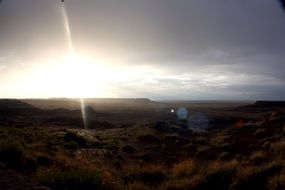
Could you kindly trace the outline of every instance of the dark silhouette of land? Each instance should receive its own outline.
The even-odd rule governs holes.
[[[85,99],[83,105],[80,99],[30,99],[20,100],[4,99],[0,100],[0,184],[2,189],[109,189],[209,189],[284,189],[285,171],[285,103],[280,101],[235,102],[217,101],[169,101],[159,102],[146,99]],[[179,118],[178,110],[182,107],[188,111],[188,117],[184,119]],[[203,130],[199,130],[199,123]]]

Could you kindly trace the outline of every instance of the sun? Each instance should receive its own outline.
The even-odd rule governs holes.
[[[31,96],[44,97],[56,97],[79,98],[86,98],[107,97],[112,96],[108,89],[108,85],[106,79],[108,75],[108,69],[97,63],[92,59],[74,54],[68,54],[55,61],[46,63],[33,69],[33,70],[24,76],[19,79],[19,85],[17,85],[17,91],[21,91],[21,93],[29,97]]]
[[[52,68],[53,84],[57,83],[61,85],[57,85],[57,90],[62,92],[62,94],[66,94],[66,96],[73,97],[81,97],[79,98],[88,97],[99,97],[106,96],[107,92],[106,91],[106,87],[104,81],[105,75],[107,75],[106,70],[99,65],[83,57],[74,54],[70,54],[64,58],[61,62],[57,64]]]
[[[125,64],[121,61],[114,61],[107,59],[111,56],[100,56],[87,52],[83,52],[77,53],[71,52],[62,55],[49,57],[43,57],[42,60],[38,59],[25,68],[25,72],[20,70],[11,77],[11,82],[9,88],[12,93],[17,95],[14,97],[31,98],[102,98],[116,98],[128,93],[131,88],[134,93],[138,88],[142,88],[141,82],[152,82],[152,77],[155,76],[162,75],[161,71],[151,67],[143,66],[132,66],[129,64]]]

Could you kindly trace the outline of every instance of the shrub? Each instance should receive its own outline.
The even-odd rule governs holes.
[[[14,167],[18,168],[22,166],[25,158],[25,154],[26,154],[23,146],[18,140],[9,138],[8,139],[4,139],[0,141],[0,159],[8,165]]]
[[[196,146],[194,143],[189,143],[183,146],[183,148],[187,149],[185,150],[192,152],[190,151],[195,151],[197,147]]]
[[[165,136],[165,140],[171,143],[179,142],[181,139],[178,134],[170,134]]]
[[[153,128],[157,131],[164,132],[171,132],[171,129],[168,123],[163,121],[158,121],[158,122],[154,124]]]
[[[226,143],[219,144],[217,148],[222,151],[231,151],[232,150],[231,145],[230,143],[224,142]]]
[[[266,155],[263,151],[258,151],[254,152],[250,155],[249,160],[254,163],[254,164],[259,165],[267,161],[268,161],[268,159]]]
[[[160,141],[160,139],[159,139],[155,136],[151,134],[143,134],[145,135],[141,135],[137,137],[139,141],[141,141],[143,143],[159,143]]]
[[[161,185],[159,189],[162,190],[178,190],[195,189],[199,189],[200,186],[205,182],[205,178],[201,175],[196,175],[190,178],[181,178],[169,180],[164,181]]]
[[[95,189],[100,189],[101,187],[101,179],[99,173],[94,171],[90,171],[83,169],[76,168],[71,170],[61,170],[57,168],[52,168],[48,171],[43,171],[42,173],[38,173],[38,175],[40,179],[43,184],[55,189],[61,190],[65,189],[66,190],[71,190],[84,189],[88,190]]]
[[[99,189],[109,189],[109,176],[102,174],[93,164],[89,163],[83,158],[75,157],[77,158],[70,158],[63,154],[58,154],[55,159],[55,161],[52,167],[48,169],[42,169],[38,171],[37,176],[42,183],[56,190],[71,190],[84,189],[88,190]]]
[[[266,138],[268,135],[265,129],[260,129],[256,130],[256,132],[254,134],[255,137],[261,139],[262,138]]]
[[[146,162],[150,162],[154,161],[154,159],[152,155],[148,152],[141,152],[137,154],[136,153],[136,157],[138,160],[142,160]]]
[[[230,153],[228,152],[223,152],[219,154],[219,159],[224,160],[229,160],[230,158]]]
[[[236,160],[225,162],[217,160],[209,163],[208,167],[203,169],[207,171],[203,172],[205,176],[205,182],[201,184],[199,188],[202,189],[228,189],[231,183],[232,178],[235,174],[237,169],[237,167],[241,164]]]
[[[118,159],[114,159],[116,160],[113,160],[113,165],[117,168],[121,169],[122,165],[122,160]]]
[[[280,174],[270,178],[267,185],[268,189],[271,190],[285,189],[285,171],[282,171],[284,172]]]
[[[284,160],[285,158],[285,140],[284,140],[282,141],[281,141],[271,144],[270,148],[272,149],[275,155],[275,159],[277,159]]]
[[[81,146],[86,144],[87,143],[87,139],[86,139],[82,136],[79,135],[75,132],[69,131],[65,134],[64,139],[67,142],[74,142]]]
[[[236,189],[266,189],[267,179],[271,176],[273,176],[281,170],[282,166],[280,166],[276,164],[267,164],[269,165],[261,166],[247,166],[239,168],[238,172],[231,185],[231,189],[235,190]]]
[[[33,156],[36,158],[38,165],[43,166],[47,166],[52,164],[53,160],[48,154],[41,152],[36,152],[32,154],[34,155]]]
[[[69,149],[76,150],[78,147],[78,143],[73,141],[68,141],[70,142],[66,142],[64,145],[64,148]]]
[[[122,149],[123,151],[129,154],[133,154],[135,151],[135,149],[129,145],[125,145],[127,146],[123,146]]]
[[[36,160],[36,159],[29,155],[28,156],[23,146],[17,139],[12,138],[8,138],[0,141],[0,159],[10,167],[14,169],[21,170],[31,170],[35,169],[37,165]]]

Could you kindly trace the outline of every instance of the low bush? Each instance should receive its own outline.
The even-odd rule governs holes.
[[[2,139],[0,142],[0,159],[8,165],[11,166],[18,167],[22,166],[26,155],[26,153],[22,144],[16,139],[6,138],[8,139]]]
[[[269,159],[263,151],[258,151],[254,152],[250,155],[249,160],[251,162],[256,165],[260,165],[269,160]]]
[[[268,181],[267,188],[270,190],[278,190],[285,189],[285,171],[282,171],[284,172],[278,175],[274,175],[276,176],[270,178]]]
[[[130,145],[126,145],[122,147],[122,150],[126,153],[131,154],[135,153],[135,149],[131,146]]]
[[[84,189],[88,190],[95,189],[101,189],[101,179],[100,174],[96,171],[92,171],[84,169],[76,168],[69,170],[61,170],[58,168],[52,168],[47,171],[42,171],[42,173],[38,173],[38,176],[43,184],[48,186],[56,190],[73,190]]]
[[[178,134],[168,134],[169,135],[165,135],[164,139],[168,142],[171,143],[180,142],[178,141],[182,140]]]
[[[64,136],[64,140],[67,142],[74,142],[78,144],[80,146],[84,145],[88,142],[87,139],[86,139],[82,136],[78,135],[76,132],[68,131]]]
[[[0,157],[1,161],[11,168],[18,170],[33,170],[37,167],[37,162],[35,158],[30,155],[28,155],[23,145],[18,139],[12,138],[6,138],[8,139],[4,139],[0,140]]]
[[[205,182],[205,178],[201,175],[196,175],[189,178],[182,178],[167,180],[162,183],[159,189],[162,190],[178,190],[195,189],[199,189],[200,186]]]
[[[268,137],[268,132],[267,134],[266,130],[261,128],[261,129],[256,130],[256,132],[254,134],[255,137],[261,139],[261,138],[265,138]]]
[[[231,156],[229,152],[221,152],[218,156],[219,159],[224,160],[229,160]]]
[[[240,167],[231,185],[231,189],[233,190],[246,189],[263,189],[265,190],[267,185],[267,180],[271,177],[278,173],[282,168],[282,166],[274,163],[270,163],[263,166],[248,166]]]
[[[236,160],[234,160],[226,162],[217,160],[218,161],[214,161],[210,162],[207,168],[204,168],[208,171],[204,171],[205,173],[205,180],[202,185],[201,183],[200,189],[211,189],[228,190],[231,184],[233,176],[236,174],[236,171],[240,163]]]
[[[285,140],[281,140],[283,141],[279,141],[271,144],[270,147],[273,152],[275,156],[275,159],[284,160],[285,160]]]
[[[107,175],[103,175],[93,164],[87,162],[84,158],[80,158],[76,157],[75,158],[71,158],[63,154],[60,154],[56,156],[54,164],[48,169],[42,169],[37,172],[37,177],[43,184],[56,190],[74,190],[83,189],[87,190],[102,189],[111,189],[111,183],[109,183],[109,179],[103,177]]]
[[[151,134],[143,134],[145,135],[141,135],[137,137],[139,141],[143,142],[144,143],[159,143],[162,141],[155,136]]]

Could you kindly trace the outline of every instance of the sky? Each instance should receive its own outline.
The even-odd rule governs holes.
[[[285,13],[277,0],[175,0],[67,0],[63,3],[59,0],[1,0],[0,8],[0,98],[7,98],[92,97],[114,97],[135,98],[144,97],[156,100],[171,100],[175,99],[186,100],[285,100],[285,27]]]

